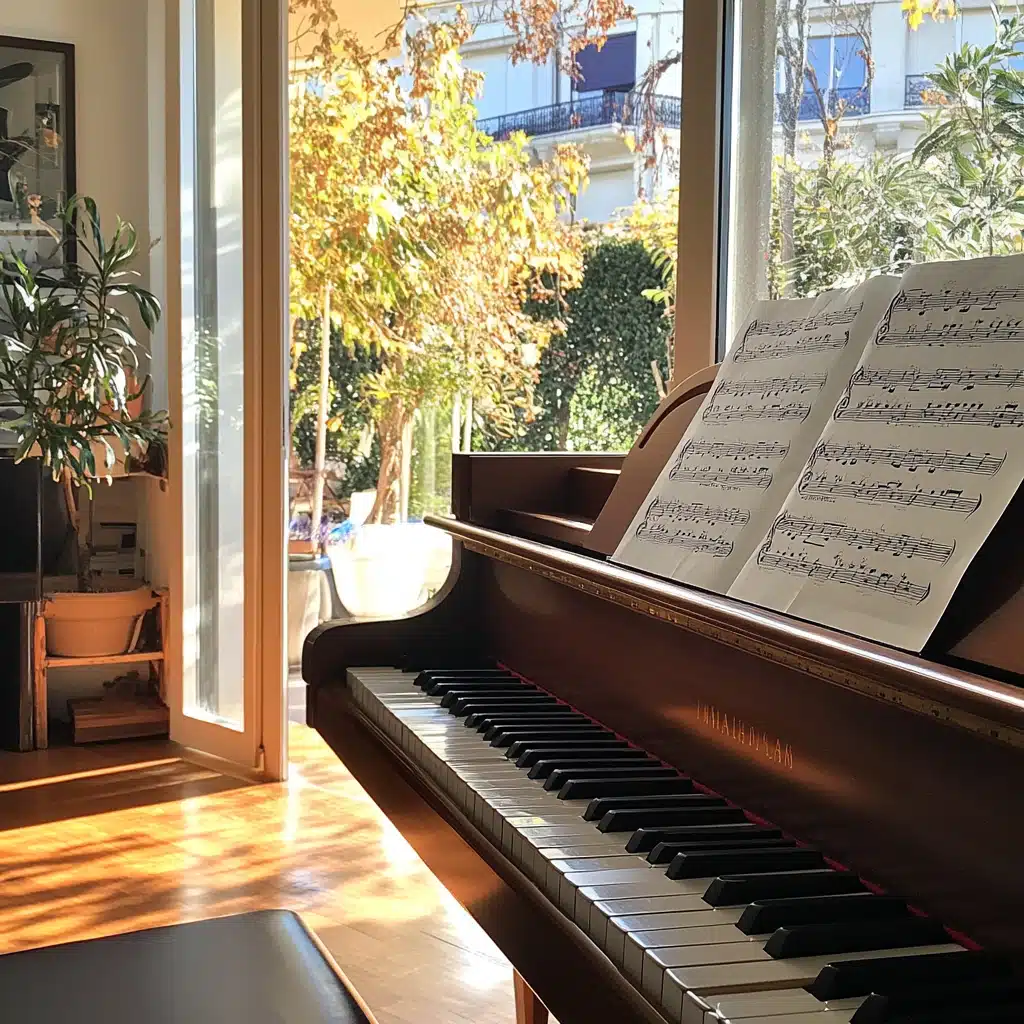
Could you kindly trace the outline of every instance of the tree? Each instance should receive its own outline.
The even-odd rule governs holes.
[[[928,252],[940,258],[959,258],[1021,251],[1024,226],[1024,74],[1015,65],[1024,44],[1024,25],[1019,18],[997,19],[995,41],[984,48],[966,44],[927,76],[935,87],[928,96],[939,109],[927,120],[925,132],[917,142],[914,153],[915,162],[926,171],[940,209],[927,228]]]
[[[900,274],[921,255],[922,240],[934,206],[931,180],[910,158],[875,153],[861,165],[840,162],[829,169],[820,167],[796,168],[791,172],[794,189],[793,254],[789,261],[782,260],[781,204],[777,201],[782,175],[779,160],[773,170],[773,218],[770,235],[769,293],[772,297],[813,295],[829,288],[853,285],[876,273]]]
[[[532,423],[523,423],[514,438],[486,437],[488,446],[522,450],[603,450],[631,444],[660,401],[658,380],[668,375],[667,341],[671,325],[660,309],[643,294],[661,284],[662,274],[642,242],[592,233],[587,247],[582,285],[566,297],[566,309],[534,307],[537,315],[562,315],[566,327],[541,354],[535,398],[540,410]]]
[[[328,287],[332,295],[330,320],[340,328],[345,346],[378,352],[381,368],[364,381],[363,392],[378,433],[381,463],[373,517],[380,522],[400,515],[407,500],[398,490],[409,455],[411,423],[416,407],[460,392],[470,396],[498,425],[513,423],[515,408],[531,412],[532,354],[542,349],[561,322],[532,320],[523,310],[525,299],[554,299],[579,284],[583,265],[578,234],[559,218],[585,177],[585,164],[574,147],[560,147],[551,163],[532,163],[522,134],[497,143],[477,130],[473,101],[480,79],[463,68],[457,51],[470,32],[462,14],[453,23],[432,23],[408,41],[406,68],[384,66],[342,30],[330,33],[330,49],[324,60],[296,74],[292,132],[292,221],[293,315],[309,320],[319,316]]]

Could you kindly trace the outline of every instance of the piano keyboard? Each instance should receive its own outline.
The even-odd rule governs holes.
[[[501,670],[435,670],[414,674],[388,668],[361,668],[348,672],[353,701],[460,810],[586,934],[672,1024],[967,1024],[1024,1019],[1024,988],[1005,959],[956,944],[938,923],[913,913],[904,901],[869,891],[853,874],[833,869],[821,854],[747,818],[741,809],[700,791],[691,780],[542,691]]]

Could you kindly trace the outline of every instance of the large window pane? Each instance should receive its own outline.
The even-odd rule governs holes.
[[[733,326],[753,297],[807,296],[879,273],[899,273],[912,263],[1020,251],[1024,222],[1024,148],[1007,142],[1024,125],[1024,77],[1019,69],[1024,29],[1012,10],[997,17],[988,9],[952,10],[952,4],[902,4],[893,0],[853,3],[846,0],[745,0],[738,13],[736,80],[739,102],[729,130],[733,172],[730,188],[729,312]],[[722,345],[732,340],[728,330],[719,338]],[[953,59],[962,67],[952,74]]]
[[[242,205],[242,0],[183,0],[181,9],[182,317],[184,592],[184,713],[239,729],[244,725],[244,401]]]

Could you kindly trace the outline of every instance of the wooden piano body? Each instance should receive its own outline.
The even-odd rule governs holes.
[[[487,657],[507,666],[753,813],[818,847],[880,888],[911,896],[917,906],[980,945],[1024,956],[1024,692],[1013,683],[1020,656],[1015,598],[982,574],[999,562],[1014,583],[1021,559],[1001,559],[991,546],[1008,543],[1006,520],[985,548],[937,634],[939,643],[968,650],[975,664],[940,654],[918,657],[613,565],[605,560],[713,378],[713,368],[670,395],[629,457],[564,454],[454,456],[452,518],[431,520],[454,538],[453,568],[448,583],[428,607],[395,621],[327,623],[307,639],[302,670],[308,685],[308,717],[457,898],[471,911],[561,1023],[662,1019],[588,939],[426,782],[398,749],[354,711],[346,692],[346,670],[365,665],[458,666]],[[986,668],[975,663],[987,645],[999,649]]]

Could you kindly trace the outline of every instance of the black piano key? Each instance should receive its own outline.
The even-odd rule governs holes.
[[[651,796],[693,793],[693,783],[691,779],[677,774],[676,776],[654,779],[641,776],[629,778],[609,779],[580,779],[567,782],[558,793],[559,799],[569,799],[625,797],[641,798]]]
[[[694,878],[741,872],[796,870],[821,867],[824,863],[821,853],[816,850],[802,847],[794,849],[775,849],[753,850],[736,848],[704,853],[700,852],[682,853],[673,858],[666,872],[667,876],[672,879]]]
[[[476,731],[480,732],[484,741],[489,741],[499,732],[509,728],[538,726],[549,727],[572,723],[587,725],[594,724],[583,715],[567,711],[563,712],[553,709],[550,713],[527,714],[516,716],[492,716],[474,724]]]
[[[509,722],[528,721],[534,718],[539,720],[546,719],[558,719],[575,718],[590,721],[568,706],[563,704],[531,709],[518,710],[506,710],[495,712],[482,712],[472,713],[465,718],[464,725],[468,728],[481,730],[492,724]]]
[[[919,1015],[930,1012],[946,1012],[945,1021],[961,1021],[961,1014],[966,1008],[1004,1009],[1024,1002],[1024,978],[1007,978],[946,984],[940,982],[921,987],[906,988],[884,993],[873,992],[856,1010],[850,1020],[850,1024],[900,1024],[908,1020],[917,1020]],[[1005,1021],[1024,1019],[1024,1014],[1014,1017],[1007,1014]]]
[[[540,761],[564,761],[574,759],[584,762],[619,758],[645,760],[647,756],[644,751],[623,745],[619,747],[610,746],[606,744],[596,745],[585,745],[578,747],[566,744],[560,744],[553,748],[531,749],[521,754],[516,760],[516,766],[523,769],[530,769]]]
[[[632,853],[646,853],[662,842],[741,839],[760,836],[766,839],[781,838],[781,830],[765,828],[753,822],[745,822],[740,824],[672,827],[664,828],[643,828],[636,831],[626,845],[626,851]]]
[[[550,707],[559,706],[555,697],[538,694],[526,694],[513,698],[505,698],[463,697],[447,710],[457,717],[463,717],[474,712],[494,712],[528,707],[533,708]]]
[[[554,772],[559,770],[618,767],[625,768],[656,766],[661,767],[661,763],[637,748],[627,748],[623,750],[615,750],[602,753],[572,751],[557,758],[543,757],[535,760],[528,773],[529,779],[546,779]]]
[[[648,765],[645,761],[643,766],[583,768],[564,768],[550,772],[544,782],[544,790],[559,792],[567,782],[595,779],[617,779],[638,778],[651,779],[676,777],[678,773],[675,769],[653,761]]]
[[[777,871],[750,873],[725,873],[711,884],[702,898],[712,907],[744,905],[759,900],[802,896],[825,895],[865,891],[865,887],[858,877],[852,873],[825,869],[792,871]]]
[[[488,695],[523,692],[539,692],[536,687],[514,679],[503,680],[493,679],[489,680],[449,680],[431,681],[423,690],[429,696],[444,696],[453,692]]]
[[[600,821],[607,813],[620,810],[636,810],[683,809],[726,806],[724,799],[699,793],[684,792],[678,793],[652,794],[648,796],[618,796],[598,797],[591,800],[583,814],[584,821]]]
[[[796,844],[794,840],[779,837],[771,839],[748,837],[737,839],[704,840],[685,843],[659,843],[647,855],[646,860],[653,865],[666,865],[671,863],[675,856],[681,853],[709,850],[735,849],[741,845],[745,849],[795,848]]]
[[[441,678],[511,678],[517,678],[506,670],[495,668],[455,668],[451,669],[432,669],[419,672],[413,684],[421,689],[431,681]]]
[[[737,924],[738,929],[745,934],[769,933],[786,926],[860,920],[881,920],[907,917],[910,913],[906,902],[897,898],[877,895],[869,892],[757,901],[746,907]]]
[[[489,742],[492,747],[506,747],[517,741],[526,740],[544,741],[561,738],[573,740],[585,737],[614,738],[614,734],[608,730],[591,724],[569,724],[532,727],[511,727],[498,731]]]
[[[693,809],[667,808],[633,808],[608,811],[598,823],[598,830],[604,833],[632,831],[645,827],[719,824],[744,822],[746,819],[741,809],[724,806],[713,806]]]
[[[933,985],[988,981],[1010,978],[1013,973],[1012,964],[1005,958],[989,951],[974,951],[910,955],[869,959],[855,959],[833,963],[822,969],[806,990],[822,1001],[865,996],[873,992],[885,993],[894,989],[907,990],[919,986],[924,989]]]
[[[444,708],[450,708],[459,701],[465,699],[482,700],[490,698],[503,699],[517,699],[521,696],[528,696],[543,695],[535,688],[517,684],[512,687],[501,688],[489,686],[482,686],[477,688],[455,687],[441,695],[440,706]],[[429,694],[435,697],[439,694]]]
[[[875,921],[846,921],[834,923],[785,926],[776,930],[765,944],[765,951],[775,959],[811,956],[826,956],[832,954],[924,945],[937,945],[952,941],[949,935],[939,922],[923,917],[912,916],[902,919]]]
[[[507,748],[506,757],[517,762],[518,767],[529,767],[533,762],[519,763],[518,759],[526,754],[535,753],[542,756],[546,754],[552,757],[559,756],[560,752],[578,749],[591,749],[595,751],[617,749],[625,749],[629,747],[628,741],[616,738],[612,733],[607,738],[593,737],[577,740],[540,740],[536,741],[524,740],[514,742]]]

